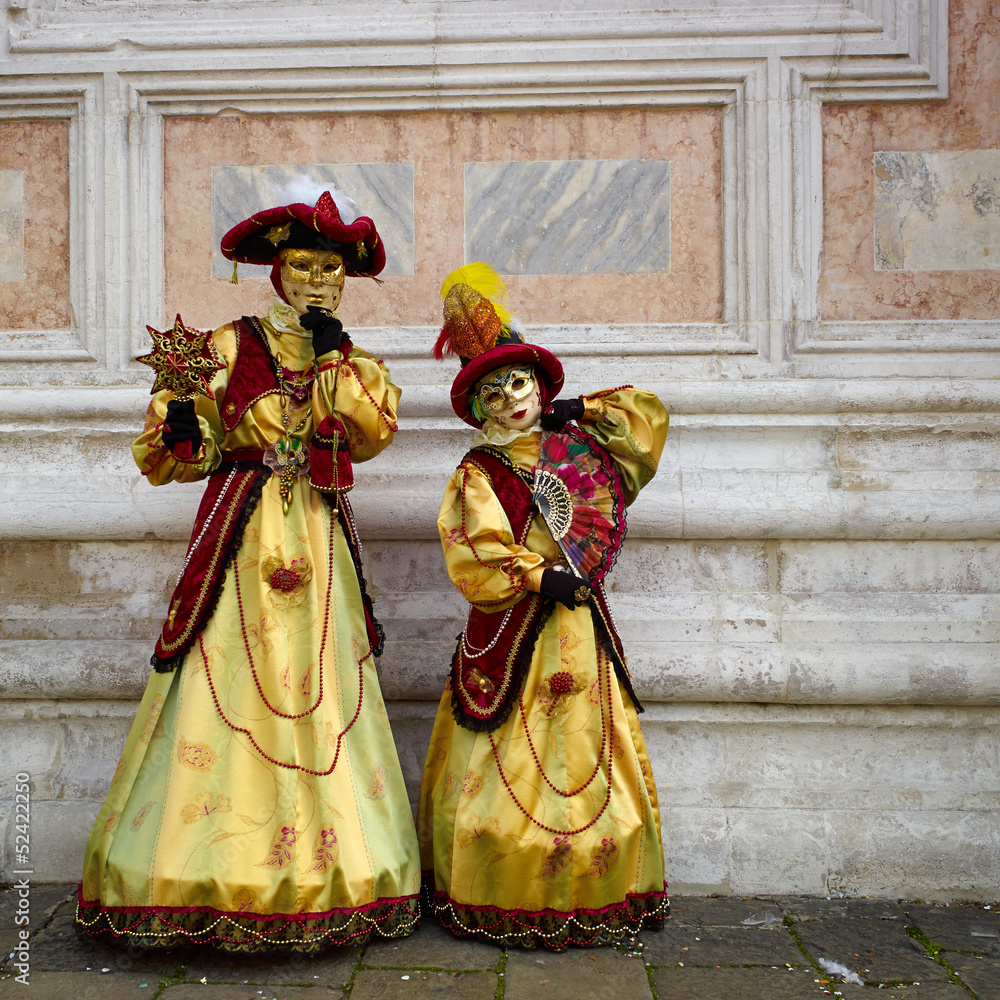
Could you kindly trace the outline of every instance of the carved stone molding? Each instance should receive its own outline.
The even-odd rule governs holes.
[[[898,375],[927,375],[927,353],[938,354],[936,373],[968,378],[994,373],[997,322],[824,323],[820,318],[818,289],[822,234],[821,107],[826,102],[941,100],[947,96],[947,0],[871,0],[751,5],[691,0],[669,14],[639,2],[624,11],[591,1],[527,3],[522,0],[337,5],[291,0],[277,6],[264,0],[140,3],[129,0],[26,0],[9,6],[5,115],[30,116],[32,107],[74,119],[73,184],[78,330],[7,334],[5,360],[43,366],[61,382],[66,362],[98,361],[108,382],[132,381],[146,321],[163,313],[163,121],[166,116],[312,112],[723,106],[724,313],[721,324],[656,326],[639,335],[650,354],[731,356],[734,375],[866,378],[882,364]],[[94,343],[95,331],[106,332],[110,350]],[[98,273],[106,294],[95,291]]]

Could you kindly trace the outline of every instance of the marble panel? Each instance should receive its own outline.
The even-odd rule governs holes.
[[[875,261],[877,270],[961,269],[1000,269],[1000,150],[965,150],[940,152],[877,152],[874,157],[875,217]]]
[[[73,324],[70,285],[70,126],[66,120],[32,121],[0,121],[0,330],[66,330]]]
[[[988,0],[954,0],[948,5],[950,62],[949,97],[945,102],[901,104],[827,104],[823,111],[823,182],[824,214],[820,308],[822,319],[832,321],[955,319],[986,320],[1000,318],[1000,273],[995,262],[983,254],[984,242],[977,247],[981,263],[973,269],[941,270],[949,266],[943,259],[933,270],[880,269],[876,264],[876,201],[879,178],[872,174],[875,157],[920,151],[938,156],[955,151],[995,154],[1000,143],[1000,49],[995,42],[1000,31],[1000,10]]]
[[[504,274],[656,273],[670,267],[670,166],[668,160],[564,160],[527,162],[471,163],[465,165],[465,240],[468,259],[489,261]]]
[[[670,162],[669,268],[654,273],[526,274],[508,277],[509,301],[525,324],[698,323],[722,319],[723,264],[722,249],[721,112],[717,109],[587,109],[583,110],[533,111],[249,115],[229,110],[216,116],[167,118],[164,137],[165,315],[144,320],[170,322],[178,311],[188,323],[205,329],[243,314],[265,311],[273,293],[264,268],[240,268],[240,285],[209,278],[217,236],[213,236],[213,168],[254,168],[277,161],[286,164],[363,163],[365,172],[377,167],[412,168],[413,272],[390,277],[383,285],[352,278],[339,313],[346,328],[439,326],[441,319],[440,283],[447,273],[467,260],[464,239],[464,181],[466,165],[568,161]],[[619,377],[609,367],[606,384],[634,381],[627,371]],[[345,190],[355,196],[362,210],[369,209],[346,178],[338,176]],[[381,232],[384,220],[369,208]]]
[[[0,283],[15,283],[23,281],[24,275],[24,172],[20,170],[0,170]]]
[[[358,164],[263,165],[259,166],[213,166],[211,175],[212,193],[212,277],[229,279],[233,265],[221,254],[220,245],[224,233],[255,212],[278,205],[300,202],[314,204],[321,191],[331,189],[346,193],[356,206],[353,216],[345,221],[364,215],[374,219],[386,252],[386,265],[381,277],[413,276],[414,270],[413,164],[405,163],[364,163]],[[262,271],[247,265],[245,270]]]

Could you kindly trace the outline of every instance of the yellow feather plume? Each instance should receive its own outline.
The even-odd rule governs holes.
[[[484,262],[471,262],[451,272],[445,279],[440,290],[441,298],[445,298],[452,287],[457,284],[466,284],[491,301],[501,322],[506,324],[512,317],[506,302],[507,290],[503,277],[490,265]]]

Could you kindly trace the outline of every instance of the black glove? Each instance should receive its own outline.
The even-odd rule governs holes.
[[[552,432],[561,432],[568,421],[580,419],[584,415],[585,407],[581,397],[567,399],[557,399],[553,401],[545,408],[541,417],[541,424],[544,430]]]
[[[306,313],[300,315],[299,322],[303,328],[312,332],[314,354],[318,357],[339,348],[343,337],[343,326],[340,320],[334,317],[327,311],[317,306],[309,305]]]
[[[573,573],[550,566],[543,571],[540,587],[541,595],[551,597],[571,609],[586,602],[589,598],[591,591],[590,585],[584,580]]]
[[[164,425],[161,436],[164,443],[172,452],[179,443],[189,440],[195,453],[199,450],[203,441],[198,419],[195,413],[193,400],[182,401],[172,400],[167,403],[167,411]]]

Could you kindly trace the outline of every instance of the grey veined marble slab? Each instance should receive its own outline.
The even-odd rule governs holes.
[[[653,273],[668,269],[670,252],[669,229],[670,173],[668,160],[612,160],[473,163],[465,164],[465,232],[466,260],[485,260],[505,274]]]
[[[386,250],[387,262],[382,276],[411,276],[414,272],[414,168],[408,163],[345,164],[218,166],[212,168],[213,253],[212,277],[230,278],[233,264],[225,259],[219,248],[222,237],[229,229],[254,213],[270,207],[298,202],[314,204],[322,190],[334,188],[346,193],[357,206],[356,215],[366,215],[374,220]],[[263,267],[240,265],[240,274],[267,274]]]
[[[0,170],[0,282],[22,282],[24,277],[24,172],[19,170]]]
[[[877,270],[956,269],[1000,269],[1000,149],[934,152],[876,152],[874,156],[875,221],[875,265]]]

